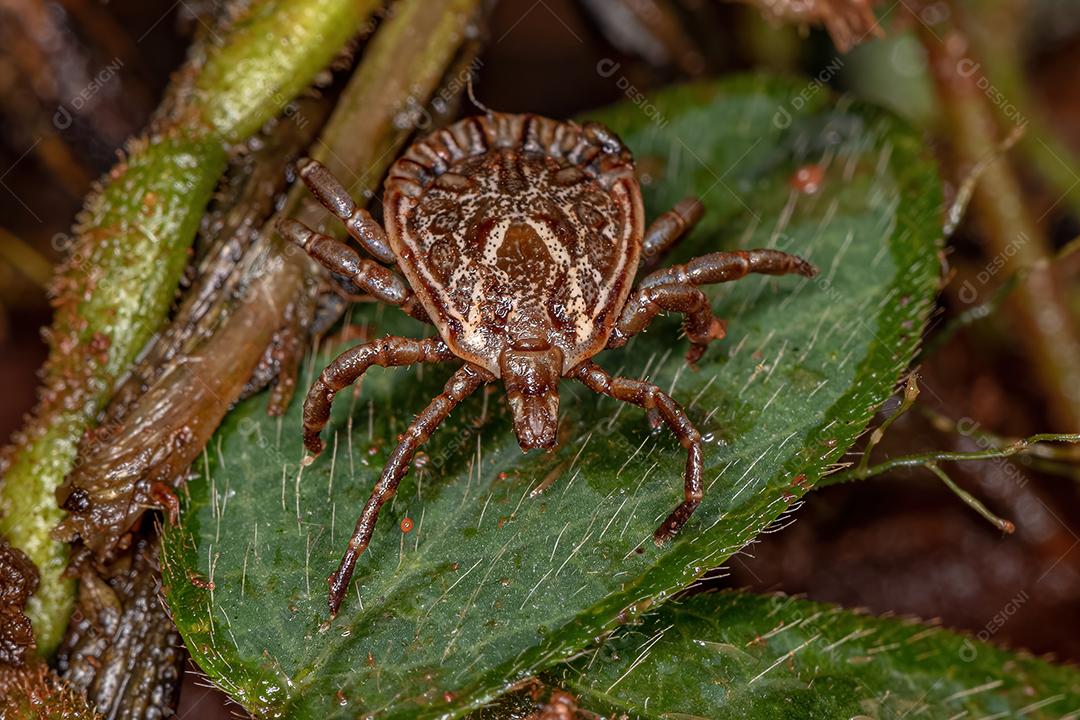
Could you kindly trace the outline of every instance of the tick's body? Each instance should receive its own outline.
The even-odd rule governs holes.
[[[391,497],[417,449],[460,401],[485,383],[500,379],[506,388],[518,439],[523,451],[555,445],[559,380],[572,377],[598,392],[644,407],[654,428],[665,422],[687,450],[684,501],[655,532],[658,544],[676,533],[701,501],[701,437],[677,403],[649,382],[612,377],[590,360],[602,349],[621,346],[663,310],[685,313],[690,363],[699,358],[708,342],[723,336],[723,329],[697,285],[736,279],[750,272],[813,275],[813,267],[797,257],[770,250],[712,254],[648,275],[633,289],[638,268],[649,269],[702,215],[697,199],[684,200],[645,229],[641,195],[631,155],[611,132],[596,123],[582,126],[534,116],[494,114],[465,119],[414,144],[392,168],[385,186],[384,209],[387,233],[354,202],[323,166],[307,162],[300,174],[317,197],[344,222],[351,235],[376,259],[398,266],[409,284],[384,265],[361,257],[348,246],[287,219],[281,231],[335,273],[379,299],[435,324],[441,336],[420,341],[391,337],[347,350],[327,367],[310,390],[304,412],[305,445],[315,455],[323,449],[319,434],[327,422],[334,393],[356,381],[370,365],[393,366],[458,359],[464,362],[442,392],[412,424],[393,453],[360,518],[340,568],[331,578],[330,610],[337,612],[359,555],[366,547],[382,504]]]
[[[386,225],[391,244],[403,272],[454,354],[501,377],[500,359],[507,348],[534,349],[551,346],[563,354],[559,375],[603,349],[616,314],[629,292],[640,254],[644,220],[640,193],[630,156],[613,138],[606,147],[602,138],[576,127],[533,116],[498,115],[486,120],[465,121],[416,144],[393,168],[386,185]]]

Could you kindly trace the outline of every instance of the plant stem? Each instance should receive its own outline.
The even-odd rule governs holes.
[[[1040,444],[1051,442],[1080,443],[1080,434],[1065,435],[1044,433],[1002,444],[997,443],[981,451],[963,452],[937,451],[898,457],[870,466],[869,461],[870,454],[887,429],[894,421],[911,407],[918,395],[917,384],[912,374],[905,385],[904,399],[896,412],[892,415],[872,434],[859,464],[855,468],[825,476],[817,483],[816,487],[831,485],[878,476],[900,467],[923,467],[933,472],[955,495],[1002,531],[1011,534],[1015,529],[1013,523],[997,516],[975,497],[958,486],[939,466],[938,462],[953,461],[999,459],[1025,452],[1034,453],[1044,446]],[[939,417],[934,424],[942,428],[947,419]],[[982,442],[990,442],[985,437]]]
[[[47,286],[52,274],[52,267],[49,261],[33,247],[15,235],[4,228],[0,226],[0,259],[23,274],[37,285],[43,287]]]
[[[869,464],[870,457],[873,450],[880,442],[891,425],[911,408],[919,396],[918,377],[917,373],[913,371],[906,378],[901,402],[896,411],[885,420],[871,434],[863,451],[862,457],[857,468],[856,472],[865,472]]]
[[[931,462],[923,466],[935,474],[944,484],[966,504],[1000,530],[1008,534],[1015,532],[1015,526],[1012,522],[999,517],[993,513],[978,499],[958,486],[936,463]]]
[[[920,359],[930,355],[942,347],[960,330],[996,314],[1018,285],[1023,282],[1030,273],[1030,268],[1024,268],[1004,279],[993,291],[989,299],[977,305],[972,306],[947,321],[945,325],[926,340],[920,353]],[[1061,262],[1080,249],[1080,236],[1072,240],[1055,255],[1051,263]]]
[[[1023,0],[983,0],[970,10],[978,15],[979,22],[971,23],[971,39],[982,57],[987,59],[986,73],[995,88],[1017,108],[1018,118],[1028,129],[1018,148],[1027,159],[1060,194],[1060,202],[1066,203],[1074,213],[1080,213],[1080,185],[1075,167],[1077,157],[1056,132],[1038,98],[1029,89],[1031,83],[1026,79],[1024,53],[1025,33],[1019,31],[1034,9],[1033,5]]]
[[[146,510],[156,504],[150,493],[155,484],[170,488],[188,467],[237,396],[230,389],[245,384],[280,324],[280,307],[258,301],[268,241],[257,242],[258,230],[274,211],[274,203],[287,184],[283,168],[310,145],[329,113],[330,100],[303,98],[293,106],[300,112],[292,119],[283,119],[260,135],[259,147],[235,164],[222,186],[234,188],[234,198],[218,198],[200,244],[205,254],[195,268],[197,275],[169,324],[155,337],[116,389],[96,429],[80,441],[76,465],[56,494],[62,506],[77,492],[84,507],[70,515],[54,529],[53,537],[70,542],[77,539],[104,564],[114,559],[121,538],[128,537]],[[218,332],[235,305],[250,304],[256,312],[248,315],[254,327]],[[212,362],[205,356],[210,345],[232,362]],[[296,298],[285,296],[278,302],[287,309]]]
[[[400,0],[394,7],[394,12],[376,36],[366,57],[351,80],[312,155],[336,174],[357,198],[369,197],[375,190],[398,150],[413,132],[431,130],[425,103],[438,86],[462,44],[479,32],[476,16],[483,0]],[[463,90],[470,67],[465,67],[461,78],[448,78],[448,85]]]
[[[1038,471],[1062,477],[1080,482],[1080,445],[1059,446],[1044,444],[1039,444],[1027,449],[1023,455],[1025,464]],[[982,429],[976,424],[972,427],[961,428],[959,423],[951,418],[926,407],[919,409],[937,431],[948,434],[958,433],[969,438],[981,447],[1006,447],[1015,442],[1015,438],[1003,437]]]
[[[15,445],[5,452],[0,498],[0,531],[36,563],[42,582],[26,608],[33,623],[40,653],[47,656],[58,644],[74,600],[74,582],[61,576],[66,565],[67,547],[51,538],[51,530],[63,517],[53,494],[73,465],[79,440],[107,400],[113,385],[157,327],[167,309],[186,261],[185,248],[195,233],[202,210],[225,164],[225,151],[219,142],[174,137],[133,144],[128,160],[114,171],[112,183],[88,201],[78,239],[53,284],[54,322],[45,335],[51,350],[43,370],[44,386],[28,426],[14,436]]]
[[[897,468],[923,466],[932,463],[948,461],[968,461],[1007,458],[1022,453],[1032,452],[1042,443],[1080,443],[1080,434],[1063,434],[1041,433],[1014,441],[1005,447],[992,447],[977,451],[960,452],[956,451],[933,451],[892,458],[866,468],[861,467],[825,476],[817,483],[816,487],[828,486],[856,480],[861,480],[880,475]]]
[[[55,318],[46,335],[51,350],[43,371],[44,386],[30,420],[4,455],[0,491],[0,531],[31,557],[41,572],[41,586],[28,606],[41,654],[50,654],[59,641],[75,598],[73,581],[62,578],[68,548],[50,537],[50,531],[63,516],[52,494],[74,464],[79,439],[106,403],[115,384],[165,318],[206,203],[227,163],[227,146],[241,140],[275,115],[332,57],[378,4],[377,0],[259,0],[244,8],[223,37],[206,38],[195,46],[147,135],[128,144],[127,155],[107,174],[104,186],[88,198],[68,260],[54,281]]]
[[[1009,274],[1028,273],[1010,299],[1019,338],[1030,359],[1055,423],[1068,431],[1080,430],[1080,340],[1055,282],[1048,242],[1026,207],[1021,187],[1006,157],[988,163],[973,193],[973,206],[984,231],[990,261],[988,268],[1002,268]],[[962,167],[975,167],[997,147],[999,130],[993,105],[980,85],[981,75],[969,52],[970,45],[958,29],[945,22],[931,27],[921,21],[918,25],[921,40],[928,53],[931,71],[958,164]]]

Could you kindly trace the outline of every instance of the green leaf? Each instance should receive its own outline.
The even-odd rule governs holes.
[[[754,718],[993,718],[1022,717],[1028,720],[1075,717],[1080,710],[1080,674],[1075,667],[1057,666],[1025,654],[1009,652],[976,639],[911,620],[874,617],[834,606],[787,597],[724,592],[698,595],[669,604],[641,624],[621,630],[598,650],[552,672],[546,677],[573,693],[580,707],[607,716],[647,719],[708,718],[715,720]],[[1001,611],[1010,614],[1027,599],[1020,594]],[[496,717],[499,711],[490,708],[480,716]]]
[[[681,499],[684,451],[668,434],[651,435],[643,413],[564,382],[559,449],[524,456],[516,445],[498,386],[466,402],[429,442],[422,468],[411,472],[386,508],[339,617],[327,624],[325,577],[335,569],[356,516],[400,432],[441,388],[451,369],[440,367],[370,371],[359,395],[341,394],[327,433],[329,448],[316,463],[301,470],[299,400],[283,419],[267,418],[265,396],[243,403],[224,422],[188,492],[181,526],[166,533],[164,571],[172,614],[198,664],[240,702],[260,716],[353,717],[365,712],[393,718],[457,715],[490,699],[511,682],[581,651],[599,636],[719,565],[781,516],[853,441],[888,394],[914,351],[937,284],[940,187],[919,139],[910,129],[880,111],[853,105],[793,81],[751,77],[665,91],[640,107],[629,103],[597,115],[623,137],[638,157],[649,213],[657,214],[691,191],[704,198],[709,215],[678,255],[735,247],[774,246],[806,255],[823,269],[818,279],[755,277],[711,290],[719,315],[730,319],[729,337],[711,348],[695,372],[685,367],[677,317],[664,319],[624,349],[597,358],[609,370],[652,378],[682,402],[705,436],[706,499],[679,537],[661,549],[651,543],[653,529]],[[431,332],[393,312],[368,308],[353,313],[385,332]],[[816,161],[827,165],[821,191],[799,196],[788,182],[797,167]],[[415,523],[409,534],[399,528],[405,516]]]

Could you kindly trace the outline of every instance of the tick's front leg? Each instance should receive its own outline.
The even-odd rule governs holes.
[[[283,218],[277,222],[278,231],[288,240],[302,248],[314,259],[332,273],[345,277],[356,286],[376,299],[397,306],[414,318],[430,323],[429,318],[413,292],[401,277],[391,270],[368,258],[363,258],[350,246],[330,236],[314,231],[301,222],[290,218]]]
[[[641,271],[647,272],[655,268],[667,253],[694,228],[704,214],[704,207],[698,198],[691,196],[681,200],[671,209],[667,211],[654,220],[645,231],[643,242],[640,266]]]
[[[388,367],[409,365],[421,362],[442,362],[455,358],[441,338],[436,337],[419,340],[393,336],[389,336],[375,341],[348,349],[337,357],[325,368],[309,390],[303,410],[303,432],[304,444],[311,456],[318,456],[325,446],[319,435],[329,420],[332,403],[337,392],[353,384],[373,365]]]
[[[329,605],[332,615],[336,616],[346,592],[358,558],[364,551],[370,542],[382,505],[393,496],[400,481],[407,471],[416,452],[458,404],[480,387],[493,379],[492,375],[483,369],[466,364],[450,378],[443,390],[413,422],[403,434],[399,443],[391,455],[357,522],[347,550],[340,563],[338,569],[329,579],[330,588]]]
[[[343,222],[348,233],[368,252],[381,262],[391,264],[396,261],[383,229],[364,208],[358,207],[340,181],[322,164],[314,160],[306,159],[298,163],[300,177],[307,187],[323,206]]]

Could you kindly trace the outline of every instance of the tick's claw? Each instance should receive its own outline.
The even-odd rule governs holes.
[[[723,339],[726,335],[726,321],[715,318],[711,318],[708,330],[702,334],[696,335],[692,335],[688,334],[691,341],[691,346],[686,355],[686,362],[692,369],[697,370],[696,364],[704,355],[710,342]]]
[[[679,505],[657,529],[654,534],[654,542],[657,546],[661,546],[678,534],[693,513],[700,504],[700,500],[686,500]]]
[[[170,527],[175,527],[179,522],[179,514],[180,510],[179,501],[174,491],[167,485],[161,482],[156,482],[151,485],[150,492],[150,498],[159,503],[166,512],[166,516]]]
[[[350,549],[342,560],[338,570],[328,577],[329,591],[328,602],[331,618],[336,618],[345,595],[355,566],[355,557]]]
[[[303,442],[304,446],[308,453],[305,459],[305,464],[309,464],[315,460],[323,451],[325,445],[317,433],[309,433],[305,432]]]
[[[655,407],[649,407],[646,411],[646,418],[652,432],[657,432],[661,429],[663,421],[657,408]]]

